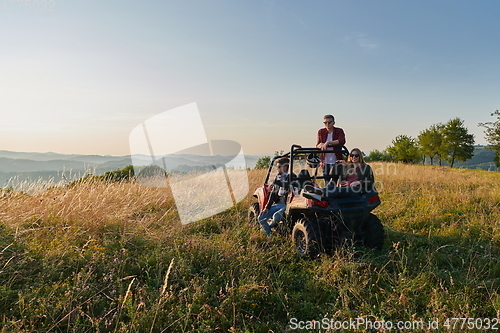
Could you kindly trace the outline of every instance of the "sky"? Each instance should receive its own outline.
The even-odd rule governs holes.
[[[0,0],[0,150],[78,154],[125,155],[130,154],[129,135],[134,128],[155,115],[196,102],[208,140],[231,140],[240,143],[245,154],[263,155],[289,149],[291,144],[314,146],[325,114],[334,114],[337,126],[345,130],[348,148],[357,147],[364,151],[385,149],[400,134],[415,136],[431,125],[460,117],[479,144],[485,144],[484,131],[477,123],[496,120],[489,114],[500,107],[500,30],[498,26],[499,0],[474,1],[334,0],[251,0],[122,1],[68,0]],[[187,131],[186,136],[196,135]]]

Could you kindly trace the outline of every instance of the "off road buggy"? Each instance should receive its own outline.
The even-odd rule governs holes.
[[[325,179],[321,183],[326,184],[329,177],[318,176],[320,150],[316,148],[303,148],[298,145],[292,145],[290,151],[282,156],[275,156],[271,162],[263,186],[256,189],[253,195],[258,200],[250,206],[248,214],[249,219],[256,222],[260,211],[265,207],[272,189],[273,182],[276,172],[274,167],[275,163],[280,157],[286,157],[290,159],[288,182],[291,187],[286,202],[285,215],[276,228],[276,232],[285,235],[291,235],[299,254],[304,257],[314,258],[323,252],[327,253],[336,247],[347,245],[359,245],[367,247],[381,249],[384,239],[384,230],[380,221],[371,211],[381,204],[378,193],[374,187],[362,190],[357,187],[338,187],[333,184],[323,186],[323,194],[314,200],[304,197],[304,186],[309,185],[320,187],[318,180]],[[336,146],[332,152],[341,152],[345,157],[350,153],[345,146]],[[341,165],[333,168],[330,176],[339,176],[343,169]]]

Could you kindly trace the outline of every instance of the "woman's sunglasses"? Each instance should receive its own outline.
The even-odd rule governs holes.
[[[351,157],[359,157],[359,154],[350,154]]]

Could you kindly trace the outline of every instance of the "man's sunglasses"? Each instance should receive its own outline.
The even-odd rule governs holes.
[[[327,124],[333,123],[333,121],[325,121],[322,123]]]

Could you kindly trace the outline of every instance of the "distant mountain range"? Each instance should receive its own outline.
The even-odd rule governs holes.
[[[500,171],[495,165],[494,158],[495,152],[485,146],[479,145],[474,147],[474,155],[471,159],[464,162],[455,162],[454,167],[458,168],[473,169],[479,169],[491,171]],[[442,165],[448,165],[447,163],[443,162]]]
[[[121,169],[132,164],[132,159],[131,155],[121,156],[83,155],[69,154],[45,153],[36,153],[16,152],[0,150],[0,187],[3,187],[26,181],[31,182],[42,180],[55,182],[76,180],[86,174],[91,173],[97,175],[103,174],[104,172]],[[230,159],[226,156],[207,156],[184,154],[173,154],[164,159],[167,170],[187,170],[191,167],[200,167],[200,166],[224,164]],[[134,163],[142,165],[148,165],[152,163],[147,155],[134,155]],[[248,168],[253,168],[258,159],[263,156],[245,155],[245,161]]]

